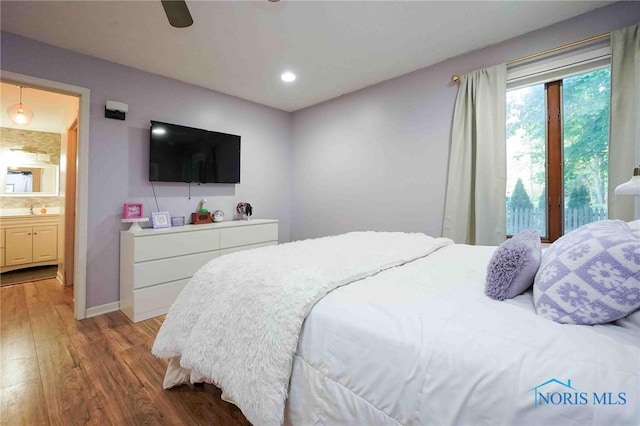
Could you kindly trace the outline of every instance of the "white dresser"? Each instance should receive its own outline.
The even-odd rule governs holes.
[[[218,256],[237,251],[278,244],[278,220],[253,219],[249,221],[234,221],[197,225],[191,225],[162,229],[145,229],[134,232],[121,230],[120,265],[120,309],[134,322],[140,321],[167,313],[170,306],[193,274],[208,261]]]

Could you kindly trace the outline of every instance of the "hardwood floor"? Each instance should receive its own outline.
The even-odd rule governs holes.
[[[0,424],[5,425],[166,425],[250,425],[238,408],[221,400],[219,388],[209,385],[202,387],[181,386],[171,390],[162,390],[162,384],[166,362],[152,357],[150,350],[163,317],[132,324],[120,311],[76,322],[73,316],[73,288],[64,288],[54,279],[50,279],[0,288],[1,359],[0,370],[1,397],[0,404]]]

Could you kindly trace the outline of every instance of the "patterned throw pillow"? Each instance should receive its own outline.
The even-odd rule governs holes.
[[[618,220],[607,220],[587,224],[565,235],[552,244],[544,254],[534,282],[534,301],[537,314],[560,323],[579,324],[601,324],[613,321],[629,314],[640,308],[640,239],[634,236],[626,223]]]
[[[500,300],[510,299],[523,293],[532,285],[541,260],[541,244],[538,230],[527,230],[519,233],[504,242],[497,248],[488,264],[485,290],[485,294],[493,299]]]

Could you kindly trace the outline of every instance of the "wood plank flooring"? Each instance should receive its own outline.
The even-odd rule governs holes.
[[[250,425],[238,408],[221,400],[219,389],[211,385],[201,387],[183,386],[170,390],[163,390],[161,386],[167,362],[152,357],[150,350],[163,317],[132,324],[120,311],[76,322],[73,316],[73,289],[62,287],[55,279],[50,279],[0,288],[0,383],[1,387],[0,410],[0,425],[214,425],[245,426]]]

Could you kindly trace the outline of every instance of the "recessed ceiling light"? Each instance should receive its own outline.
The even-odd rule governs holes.
[[[286,72],[281,75],[281,79],[286,82],[291,82],[295,80],[296,78],[295,74],[294,74],[291,72]]]

